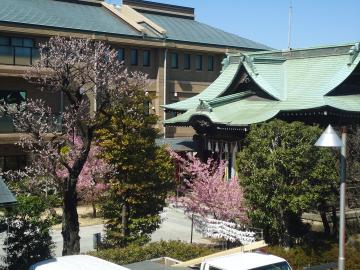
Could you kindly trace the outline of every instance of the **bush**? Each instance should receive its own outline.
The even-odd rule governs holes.
[[[312,266],[318,265],[331,262],[337,262],[338,258],[338,243],[329,243],[322,246],[315,246],[311,247],[307,246],[298,246],[287,250],[281,247],[277,246],[266,247],[267,252],[284,258],[289,262],[293,270],[303,270],[303,267]],[[346,257],[345,261],[347,270],[358,270],[360,265],[360,248],[354,247],[346,247]]]
[[[89,255],[95,256],[112,262],[118,264],[123,265],[141,261],[148,260],[155,258],[162,257],[170,257],[177,260],[184,261],[203,256],[216,252],[216,250],[205,245],[195,244],[190,244],[179,241],[161,241],[152,243],[142,246],[135,245],[131,245],[125,248],[117,248],[105,249],[98,251],[90,252]]]
[[[53,224],[51,216],[44,215],[45,212],[48,206],[47,201],[42,198],[34,196],[18,196],[17,198],[18,202],[14,207],[5,212],[5,216],[1,218],[1,222],[7,225],[9,229],[4,242],[3,248],[5,255],[1,258],[6,262],[7,266],[1,266],[0,269],[15,270],[27,270],[29,266],[35,263],[52,257],[52,250],[54,246],[50,234],[51,225]]]

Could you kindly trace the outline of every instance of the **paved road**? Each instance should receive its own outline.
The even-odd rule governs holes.
[[[179,240],[183,241],[190,242],[191,234],[191,222],[189,218],[187,218],[181,210],[172,208],[165,208],[161,216],[163,221],[159,229],[153,233],[151,237],[151,241],[168,240]],[[80,237],[81,253],[85,253],[89,251],[93,250],[93,234],[98,233],[103,233],[103,225],[93,225],[93,226],[80,227]],[[60,230],[54,230],[51,235],[56,247],[54,251],[56,256],[61,256],[62,246],[62,236]],[[208,240],[202,238],[202,236],[194,230],[193,235],[193,242],[200,243],[206,243]],[[3,240],[5,236],[4,234],[0,234],[0,256],[4,254],[2,247]]]
[[[182,210],[171,208],[165,208],[161,216],[163,221],[159,229],[152,234],[151,241],[168,240],[179,240],[183,241],[190,242],[191,234],[191,222],[184,214]],[[81,238],[80,243],[81,249],[81,253],[84,253],[93,250],[93,234],[99,232],[103,234],[103,225],[96,225],[92,226],[80,227],[80,236]],[[56,245],[55,252],[56,256],[61,256],[62,244],[62,238],[60,229],[52,232],[52,238]],[[205,243],[208,241],[202,238],[202,236],[194,230],[193,238],[193,242],[200,243]]]

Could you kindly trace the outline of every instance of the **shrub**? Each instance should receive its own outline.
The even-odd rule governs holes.
[[[338,243],[326,243],[322,246],[315,246],[311,247],[307,246],[298,246],[287,250],[281,247],[277,246],[271,246],[266,248],[267,252],[284,258],[288,261],[294,270],[303,270],[303,267],[312,266],[318,265],[331,262],[337,262],[338,258]],[[345,261],[347,270],[358,270],[360,265],[360,248],[354,247],[346,247],[346,257]]]
[[[203,256],[216,252],[216,250],[205,245],[195,244],[190,244],[179,241],[161,241],[152,243],[142,246],[135,245],[131,245],[125,248],[117,248],[105,249],[98,251],[91,252],[88,254],[122,265],[147,260],[160,257],[170,257],[177,260],[184,261]]]
[[[42,198],[34,196],[17,196],[18,203],[14,207],[5,212],[5,216],[1,218],[1,221],[8,226],[8,232],[5,239],[3,248],[5,255],[1,258],[6,262],[7,266],[1,266],[0,269],[15,270],[27,270],[30,265],[43,260],[51,258],[54,245],[51,238],[50,233],[51,226],[53,223],[51,216],[44,215],[47,208],[47,201]]]

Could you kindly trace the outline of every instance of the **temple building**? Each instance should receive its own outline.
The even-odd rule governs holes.
[[[123,0],[119,7],[100,0],[0,0],[0,102],[13,103],[20,103],[30,99],[42,98],[56,113],[60,113],[63,106],[60,93],[46,93],[30,84],[23,77],[29,68],[39,57],[38,46],[53,36],[76,37],[105,42],[118,52],[118,57],[129,71],[140,71],[147,74],[150,82],[148,91],[154,98],[149,107],[150,112],[159,116],[159,128],[162,128],[161,121],[167,118],[160,106],[189,98],[199,93],[213,82],[220,73],[222,60],[228,52],[268,50],[267,46],[196,21],[194,8],[137,0]],[[0,117],[0,172],[11,169],[18,169],[24,166],[28,156],[13,144],[19,140],[20,135],[14,131],[11,119]],[[192,136],[192,130],[180,127],[160,129],[166,137],[183,136]]]
[[[228,159],[230,168],[229,174],[235,174],[235,155],[241,146],[241,142],[249,128],[251,124],[264,122],[276,118],[288,121],[302,121],[310,124],[315,123],[325,126],[331,124],[338,127],[360,123],[360,43],[342,45],[290,50],[229,54],[223,62],[223,68],[220,76],[207,88],[199,94],[186,100],[163,106],[167,111],[173,113],[174,117],[163,122],[167,126],[191,126],[197,133],[196,139],[199,143],[202,152],[211,151],[217,153],[221,158]]]

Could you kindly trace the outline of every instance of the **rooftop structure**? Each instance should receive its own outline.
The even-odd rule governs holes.
[[[202,23],[195,21],[194,9],[190,8],[147,1],[131,0],[124,0],[122,6],[116,7],[103,1],[91,0],[2,0],[0,14],[0,29],[6,29],[10,31],[16,26],[26,32],[37,32],[33,28],[72,33],[74,31],[85,34],[92,34],[96,38],[106,39],[106,37],[128,37],[160,42],[168,41],[186,42],[233,48],[247,48],[257,50],[270,49],[267,46],[223,31]],[[7,24],[12,25],[6,28]]]
[[[224,64],[223,72],[210,86],[201,93],[184,101],[164,106],[167,110],[184,112],[176,117],[165,121],[166,125],[190,125],[195,126],[207,121],[207,125],[222,128],[230,127],[235,128],[247,127],[248,125],[269,120],[275,117],[291,117],[302,116],[311,120],[321,116],[332,122],[337,120],[340,115],[343,121],[351,122],[353,118],[359,119],[360,114],[360,71],[359,60],[360,44],[352,44],[285,51],[272,51],[266,52],[244,53],[229,55]]]

